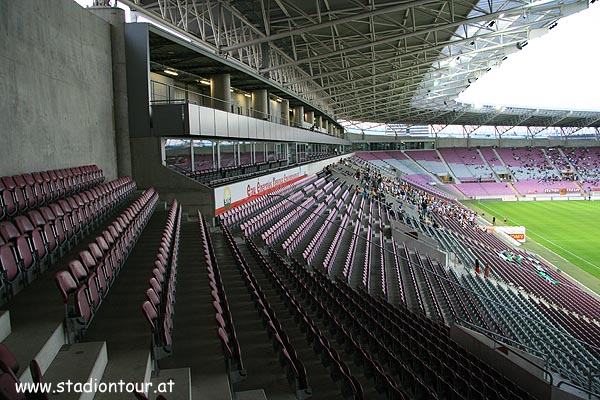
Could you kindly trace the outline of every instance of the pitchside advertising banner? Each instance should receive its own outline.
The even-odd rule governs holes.
[[[521,243],[526,243],[526,228],[523,226],[490,226],[485,229],[489,230],[503,233],[509,236],[515,240]]]
[[[268,194],[276,190],[286,186],[292,184],[307,175],[316,173],[320,171],[326,166],[339,161],[343,157],[336,157],[322,161],[297,167],[267,175],[262,176],[222,187],[218,187],[214,189],[215,203],[215,214],[218,215],[230,209],[250,201],[257,197]],[[349,155],[343,156],[348,157]]]

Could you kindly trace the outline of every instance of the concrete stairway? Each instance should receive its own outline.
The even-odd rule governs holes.
[[[262,389],[269,400],[275,399],[282,400],[295,400],[294,391],[288,383],[284,369],[280,366],[277,355],[274,351],[271,340],[263,326],[233,258],[224,236],[221,232],[215,232],[211,234],[216,255],[218,260],[222,278],[236,329],[242,356],[247,372],[247,379],[234,385],[234,391],[241,392]],[[276,299],[271,299],[272,305],[276,303]]]
[[[333,400],[342,399],[341,393],[337,384],[333,381],[329,375],[329,371],[322,365],[321,361],[307,342],[306,337],[283,303],[279,301],[279,295],[268,279],[264,272],[254,261],[254,257],[245,244],[239,243],[238,245],[244,257],[252,267],[253,272],[262,289],[267,295],[276,314],[279,320],[285,329],[294,348],[296,350],[306,369],[309,383],[312,390],[312,395],[311,399],[318,400]]]
[[[151,339],[151,330],[140,309],[145,297],[145,292],[148,287],[148,281],[152,274],[153,265],[165,225],[167,212],[163,210],[157,210],[149,221],[133,250],[126,261],[124,266],[116,281],[84,336],[83,341],[88,342],[106,341],[108,356],[108,364],[101,382],[110,383],[120,381],[138,383],[149,381],[149,358]],[[125,393],[118,394],[98,393],[95,399],[110,399],[125,398]]]
[[[159,361],[159,376],[181,369],[188,370],[190,374],[192,398],[196,399],[231,400],[231,395],[222,352],[218,338],[215,317],[215,312],[212,306],[212,302],[200,236],[200,229],[197,221],[187,221],[184,214],[181,223],[181,232],[178,262],[177,284],[172,355]],[[178,391],[182,385],[175,379]],[[182,397],[173,397],[178,399]]]

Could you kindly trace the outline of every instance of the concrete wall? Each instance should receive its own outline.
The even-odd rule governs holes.
[[[194,213],[198,208],[207,215],[214,214],[214,199],[213,190],[183,175],[173,171],[162,164],[163,140],[158,137],[140,137],[131,139],[133,172],[138,188],[146,189],[153,186],[159,193],[161,200],[172,201],[173,198],[177,198],[187,212]]]
[[[82,8],[71,0],[31,0],[19,2],[0,0],[0,175],[5,175],[88,164],[96,164],[103,169],[108,179],[113,179],[117,176],[115,137],[114,133],[111,43],[109,24]]]

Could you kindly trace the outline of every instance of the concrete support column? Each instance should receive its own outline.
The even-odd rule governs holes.
[[[293,125],[298,127],[302,127],[303,126],[304,116],[304,107],[302,106],[297,106],[296,108],[295,106],[293,110],[294,114],[294,118]]]
[[[194,142],[192,139],[190,142],[190,150],[191,168],[191,172],[195,172],[195,163],[194,146]]]
[[[218,141],[216,142],[217,158],[217,163],[216,168],[219,169],[221,168],[221,158],[220,145],[220,141]]]
[[[254,118],[261,119],[265,120],[269,118],[268,96],[266,88],[252,91],[252,107],[254,111]]]
[[[212,168],[216,168],[217,164],[216,153],[215,154],[216,147],[216,143],[214,142],[212,142],[211,150],[212,152]]]
[[[314,126],[314,111],[307,111],[306,114],[306,122],[307,122],[313,126]]]
[[[127,88],[127,80],[126,57],[124,25],[125,19],[124,10],[114,7],[91,7],[90,11],[110,24],[112,67],[113,91],[113,110],[117,166],[117,173],[119,177],[128,176],[133,176],[132,170],[131,147],[129,127],[129,112]]]
[[[322,117],[323,116],[319,115],[317,116],[316,116],[315,120],[315,124],[317,128],[321,128],[322,126]]]
[[[290,124],[290,117],[289,100],[283,99],[281,103],[280,102],[281,108],[282,125],[289,126]]]
[[[324,132],[328,132],[329,125],[329,121],[325,119],[323,119],[323,123],[322,128],[326,131]]]
[[[231,112],[231,95],[230,74],[220,74],[211,76],[210,81],[210,94],[213,108],[221,110],[228,112]]]

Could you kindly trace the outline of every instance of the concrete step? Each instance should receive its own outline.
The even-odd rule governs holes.
[[[265,393],[263,389],[257,389],[255,390],[251,390],[239,392],[235,392],[235,397],[233,397],[237,400],[267,400],[267,398]]]
[[[192,398],[191,373],[190,368],[177,368],[175,369],[161,369],[150,381],[151,385],[149,388],[149,397],[152,398],[160,394],[164,395],[167,398],[182,400],[191,400]]]
[[[63,346],[66,342],[63,325],[61,322],[60,324],[53,324],[42,326],[36,332],[36,338],[27,337],[13,333],[6,338],[5,343],[15,356],[19,362],[21,368],[19,372],[21,382],[32,382],[31,375],[28,366],[32,359],[36,360],[42,372],[45,373]],[[35,348],[39,349],[37,353],[31,353]]]
[[[100,392],[110,390],[110,386],[100,385],[101,380],[108,361],[106,342],[90,342],[86,343],[67,344],[62,346],[56,357],[43,376],[44,382],[51,383],[55,393],[48,394],[50,399],[54,398],[63,400],[90,400],[94,399],[96,392]]]

